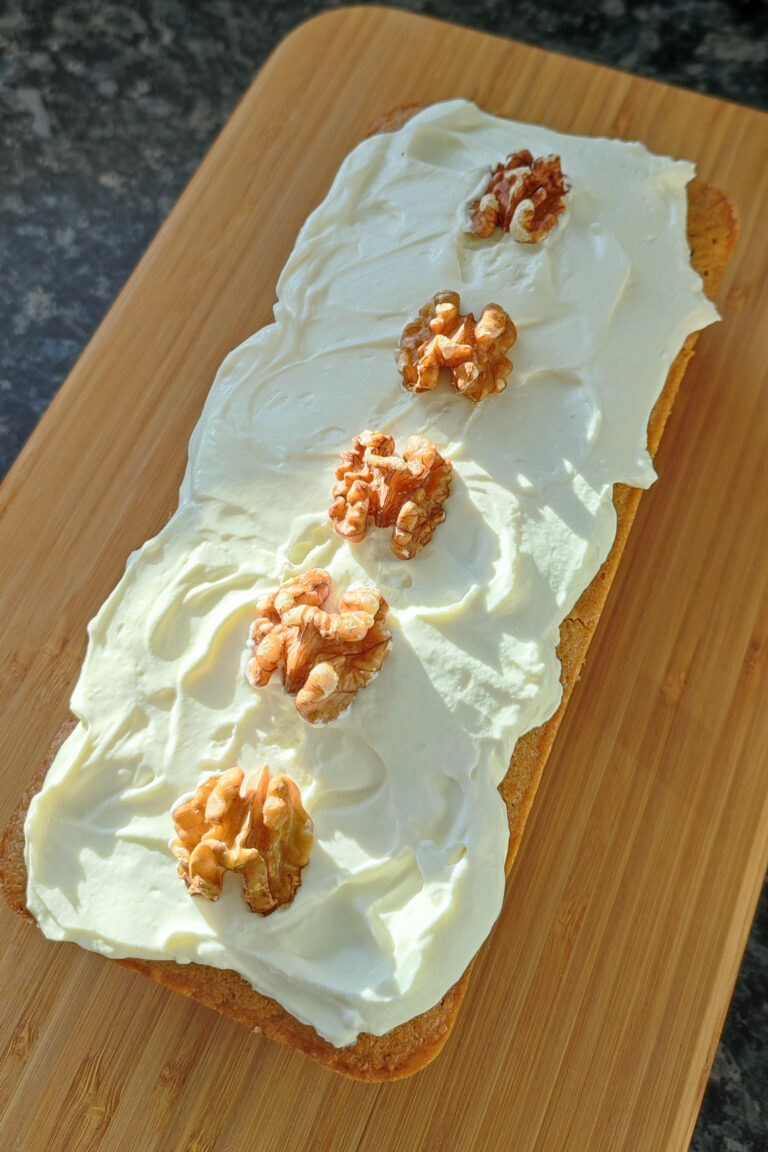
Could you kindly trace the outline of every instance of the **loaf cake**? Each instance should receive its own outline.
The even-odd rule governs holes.
[[[71,701],[73,713],[5,832],[0,862],[5,898],[53,939],[73,939],[360,1080],[388,1080],[415,1072],[439,1052],[458,1013],[475,954],[491,928],[547,756],[600,614],[661,435],[699,330],[717,318],[711,299],[736,240],[736,212],[725,195],[693,178],[692,166],[653,156],[640,145],[568,136],[495,118],[460,100],[392,113],[346,160],[326,200],[307,222],[279,282],[275,321],[230,355],[217,377],[193,438],[178,511],[161,533],[130,558],[124,577],[89,628],[89,651]],[[265,918],[248,910],[234,882],[214,902],[189,894],[175,871],[172,809],[212,773],[239,764],[254,771],[265,762],[297,781],[314,827],[314,846],[293,901]],[[328,724],[308,724],[276,678],[255,690],[246,680],[249,628],[258,598],[291,576],[323,566],[342,590],[353,580],[380,588],[389,604],[391,651],[377,676]],[[435,534],[412,560],[392,555],[382,532],[350,544],[326,515],[335,465],[354,437],[374,426],[398,438],[427,434],[453,466],[453,486]],[[452,289],[477,313],[495,299],[518,326],[507,387],[475,404],[442,384],[424,395],[405,390],[394,360],[401,334],[430,298]],[[566,209],[539,244],[517,244],[512,235],[473,236],[466,225],[495,165],[522,147],[541,157],[557,153],[568,182]]]

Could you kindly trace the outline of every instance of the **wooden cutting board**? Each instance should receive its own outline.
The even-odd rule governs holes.
[[[768,378],[767,279],[768,117],[747,109],[414,16],[369,7],[326,14],[295,31],[267,62],[72,373],[0,491],[0,707],[3,723],[0,825],[4,824],[67,711],[67,700],[86,646],[85,625],[119,577],[128,552],[161,527],[174,505],[188,440],[216,368],[229,349],[270,319],[276,280],[304,216],[322,199],[341,160],[378,117],[399,103],[466,95],[492,111],[563,130],[643,139],[653,150],[691,158],[740,205],[743,236],[718,299],[726,322],[703,333],[657,461],[661,481],[644,500],[618,578],[548,766],[498,924],[477,965],[456,1030],[438,1061],[410,1080],[382,1086],[352,1083],[76,946],[52,944],[1,907],[0,1148],[196,1152],[255,1150],[569,1150],[653,1152],[687,1148],[765,869],[768,822]]]

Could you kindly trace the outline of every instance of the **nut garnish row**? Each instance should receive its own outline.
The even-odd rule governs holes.
[[[239,766],[206,778],[192,797],[172,810],[177,837],[170,845],[190,894],[218,900],[227,870],[242,876],[244,898],[250,909],[265,916],[293,900],[313,845],[313,824],[302,804],[299,786],[285,774],[272,779],[266,765],[259,778],[246,779]],[[296,697],[297,711],[311,723],[328,723],[337,717],[380,669],[391,648],[386,602],[378,590],[354,585],[340,598],[338,612],[324,611],[333,586],[328,572],[314,569],[286,581],[260,602],[248,637],[254,652],[245,672],[252,687],[261,688],[282,667],[285,690]],[[363,540],[371,526],[392,528],[391,549],[398,558],[409,560],[428,543],[446,515],[443,506],[450,492],[452,465],[425,436],[411,436],[398,456],[393,436],[367,430],[354,438],[351,449],[343,452],[329,514],[336,532],[353,544]],[[442,370],[448,370],[454,389],[475,403],[504,389],[513,365],[507,354],[517,340],[517,328],[500,304],[487,304],[476,322],[473,313],[462,314],[459,293],[447,290],[437,293],[403,330],[396,361],[406,389],[418,393],[436,388]],[[523,149],[495,167],[484,194],[469,206],[468,232],[486,239],[499,227],[521,243],[539,243],[555,225],[565,209],[568,187],[557,156],[534,158]]]

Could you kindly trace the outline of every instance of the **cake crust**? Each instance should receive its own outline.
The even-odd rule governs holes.
[[[276,1001],[257,992],[239,974],[194,963],[121,959],[118,963],[213,1008],[280,1043],[294,1047],[324,1065],[353,1078],[368,1081],[394,1080],[414,1073],[436,1057],[451,1032],[475,961],[434,1007],[379,1037],[363,1032],[354,1044],[339,1049],[322,1038],[311,1026],[301,1023]],[[550,720],[519,738],[499,790],[507,808],[510,836],[504,871],[509,875],[548,756],[614,578],[643,490],[617,483],[612,496],[617,515],[617,534],[606,560],[561,626],[557,653],[561,666],[562,700]],[[737,209],[723,192],[696,178],[688,186],[687,232],[693,266],[702,278],[706,293],[711,299],[723,275],[738,235]],[[0,884],[10,908],[34,922],[26,906],[26,871],[24,859],[24,822],[28,808],[57,753],[77,722],[70,717],[60,728],[42,765],[31,781],[12,816],[0,845]],[[673,363],[648,423],[648,449],[654,457],[695,344],[696,334],[689,336]],[[369,135],[399,128],[423,106],[409,103],[395,109],[373,126]]]

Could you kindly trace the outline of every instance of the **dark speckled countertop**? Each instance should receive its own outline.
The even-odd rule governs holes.
[[[0,2],[0,477],[8,468],[267,54],[297,24],[320,10],[341,6],[332,2],[297,0],[136,0],[131,5],[94,0]],[[768,4],[763,0],[514,0],[412,0],[396,5],[768,109]],[[763,893],[692,1143],[695,1152],[765,1152],[768,1148],[768,891]]]

